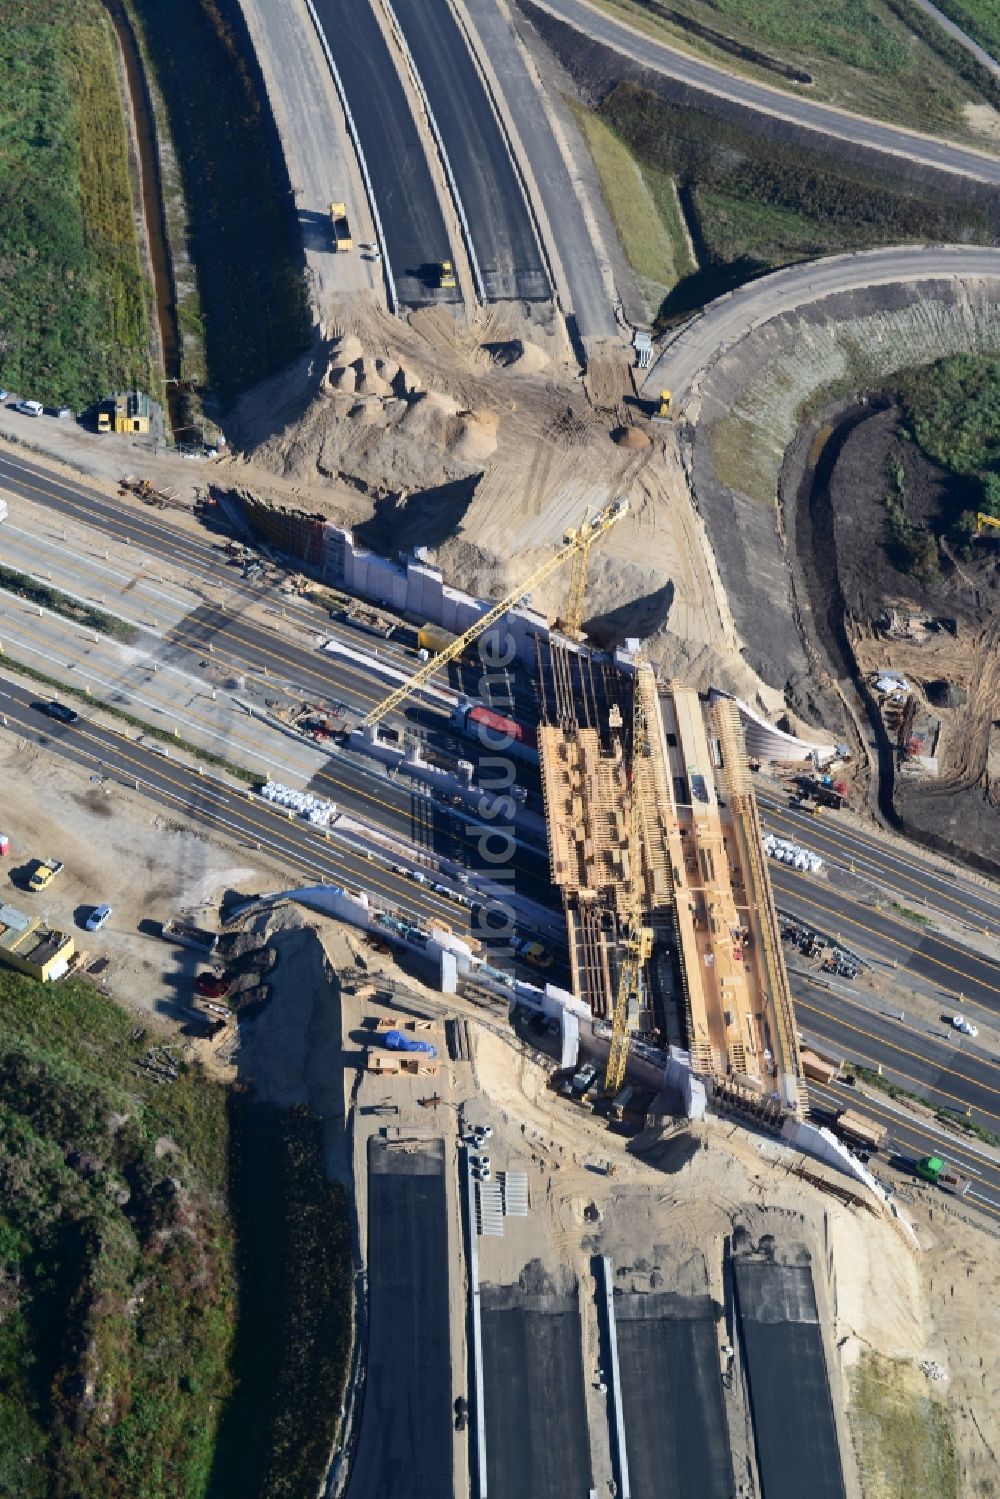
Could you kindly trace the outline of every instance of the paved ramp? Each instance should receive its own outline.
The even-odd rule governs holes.
[[[343,84],[365,156],[400,303],[411,306],[433,301],[460,301],[460,290],[441,291],[437,286],[437,268],[443,260],[455,260],[423,144],[397,69],[369,0],[314,0],[314,5]]]
[[[359,1439],[347,1499],[424,1499],[453,1492],[453,1427],[449,1324],[449,1268],[443,1141],[435,1140],[418,1147],[394,1145],[373,1137],[369,1142],[368,1189],[368,1248],[369,1330]]]
[[[522,189],[497,120],[472,57],[449,5],[443,0],[391,0],[437,122],[465,212],[487,300],[548,300],[551,290]]]
[[[845,1499],[841,1460],[824,1347],[809,1265],[776,1265],[765,1260],[736,1257],[733,1261],[740,1335],[746,1361],[759,1474],[764,1499],[839,1499]]]
[[[592,1483],[581,1346],[581,1322],[577,1297],[541,1288],[533,1295],[520,1286],[483,1286],[481,1290],[486,1454],[489,1499],[586,1499]]]
[[[625,1431],[632,1499],[661,1499],[668,1495],[687,1495],[701,1499],[731,1499],[735,1489],[723,1400],[715,1318],[710,1296],[651,1293],[615,1295],[614,1302]]]

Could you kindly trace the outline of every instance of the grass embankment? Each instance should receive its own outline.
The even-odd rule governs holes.
[[[950,1415],[943,1403],[932,1396],[926,1378],[910,1363],[892,1360],[865,1350],[850,1376],[851,1391],[849,1413],[866,1499],[957,1499],[958,1486],[956,1456]]]
[[[969,137],[970,132],[961,107],[968,101],[998,104],[1000,96],[992,76],[910,0],[717,0],[597,0],[602,7],[652,35],[702,54],[731,70],[745,72],[776,87],[792,87],[776,68],[738,56],[741,48],[762,53],[781,68],[791,68],[810,77],[809,94],[867,116],[894,121],[926,132]],[[994,9],[989,0],[947,0],[948,11]],[[716,32],[722,45],[714,44],[704,33]],[[690,28],[689,20],[703,30],[701,36]]]
[[[310,326],[302,251],[291,187],[238,0],[127,0],[147,64],[153,69],[165,105],[170,136],[176,154],[187,211],[189,249],[195,268],[208,384],[224,408],[250,387],[283,367],[310,344]]]
[[[995,0],[935,0],[937,7],[959,25],[968,35],[988,52],[995,61],[1000,61],[1000,4]]]
[[[82,407],[93,399],[128,386],[151,387],[149,303],[137,245],[126,138],[111,27],[98,0],[6,0],[0,34],[0,378],[6,386],[47,403]]]
[[[48,986],[0,969],[0,1493],[18,1499],[81,1496],[113,1499],[297,1498],[316,1493],[338,1426],[348,1367],[352,1314],[351,1259],[346,1194],[323,1178],[321,1124],[302,1109],[284,1113],[208,1081],[197,1067],[182,1064],[176,1081],[161,1083],[134,1068],[150,1046],[166,1039],[156,1025],[137,1031],[134,1018],[84,982]]]
[[[0,565],[0,588],[80,624],[126,643],[132,643],[138,634],[136,628],[123,620],[40,582],[31,576]]]
[[[603,194],[623,249],[640,282],[641,290],[655,311],[680,279],[694,271],[674,182],[665,174],[640,166],[611,126],[596,113],[574,106],[574,112],[600,177]]]
[[[837,166],[825,153],[764,138],[705,110],[676,106],[634,84],[622,83],[601,104],[600,115],[644,171],[676,182],[701,269],[681,282],[661,306],[660,322],[669,322],[736,285],[784,264],[838,251],[911,241],[992,242],[996,236],[984,198],[955,196],[911,184],[894,183],[864,164],[844,162]]]
[[[236,1290],[232,1229],[224,1202],[227,1128],[225,1093],[189,1067],[169,1086],[134,1073],[134,1064],[150,1044],[150,1035],[134,1039],[134,1020],[84,982],[51,987],[0,969],[0,1473],[0,1492],[23,1499],[55,1495],[188,1499],[206,1492],[219,1416],[232,1381],[229,1371]]]
[[[353,1313],[349,1216],[345,1189],[324,1180],[320,1124],[302,1109],[283,1113],[236,1093],[232,1099],[232,1175],[243,1302],[235,1356],[242,1380],[223,1422],[210,1492],[215,1499],[244,1495],[259,1499],[303,1499],[314,1494],[338,1433],[349,1362]]]

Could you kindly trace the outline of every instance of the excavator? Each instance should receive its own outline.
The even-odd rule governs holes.
[[[994,528],[995,530],[1000,531],[1000,518],[998,518],[981,512],[976,514],[976,531],[975,533],[977,537],[981,535],[984,527]]]

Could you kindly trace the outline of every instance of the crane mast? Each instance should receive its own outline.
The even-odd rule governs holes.
[[[634,691],[630,777],[630,807],[628,833],[628,880],[626,936],[620,956],[619,971],[605,1084],[605,1094],[612,1097],[618,1093],[624,1080],[628,1055],[630,1010],[641,998],[643,969],[652,951],[653,931],[643,923],[644,889],[642,869],[643,859],[643,835],[642,800],[639,773],[641,762],[648,756],[648,728],[641,684],[651,668],[640,658],[636,663]]]
[[[565,534],[560,550],[542,564],[443,650],[434,656],[369,712],[361,725],[366,729],[378,724],[386,715],[400,707],[411,695],[425,685],[439,669],[462,655],[473,642],[500,620],[535,587],[559,569],[568,559],[587,556],[592,545],[628,512],[628,500],[620,497],[606,505],[593,517],[587,518],[579,528]],[[582,611],[583,583],[580,583],[577,613]]]

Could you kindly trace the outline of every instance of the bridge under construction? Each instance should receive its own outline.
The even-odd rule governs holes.
[[[737,706],[723,697],[707,705],[691,689],[661,686],[642,658],[609,662],[554,634],[537,651],[543,717],[538,736],[553,882],[562,890],[574,991],[596,1015],[649,1040],[683,1043],[694,1073],[705,1081],[716,1104],[776,1125],[787,1113],[801,1114],[805,1099],[793,1009]],[[620,979],[633,904],[639,908],[648,939],[643,981],[623,1000]],[[641,835],[634,845],[629,836],[633,798],[637,798]],[[645,725],[640,746],[633,743],[639,721]]]

